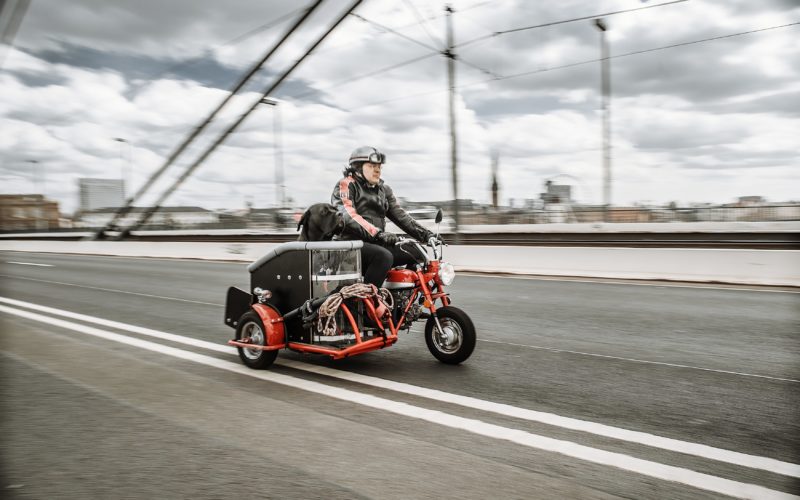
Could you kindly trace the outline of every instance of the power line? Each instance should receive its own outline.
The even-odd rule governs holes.
[[[350,77],[320,89],[316,89],[305,93],[288,97],[299,100],[322,91],[327,91],[343,85],[391,71],[398,68],[439,55],[439,53],[435,52],[416,57],[390,66],[381,68],[371,72],[354,77]]]
[[[438,53],[442,50],[432,46],[403,34],[393,29],[379,23],[366,18],[360,15],[356,14],[350,14],[354,17],[362,21],[375,26],[384,31],[395,35],[421,46]]]
[[[282,16],[254,28],[220,45],[221,47],[237,43],[263,31],[267,30],[287,19],[291,18],[293,15],[302,10],[307,9],[307,7],[300,7],[293,10]],[[210,49],[215,51],[216,49]]]
[[[787,24],[752,30],[702,39],[688,42],[685,42],[647,49],[611,56],[607,59],[613,59],[674,48],[723,39],[799,25],[800,21]],[[498,80],[505,80],[563,69],[599,62],[603,60],[602,58],[588,60],[509,75],[498,78],[494,78],[476,81],[456,86],[458,88],[463,88]],[[405,96],[401,96],[370,103],[348,110],[352,111],[404,99],[408,99],[428,95],[441,93],[445,91],[438,89]]]
[[[497,32],[455,45],[454,49],[460,47],[493,37],[512,32],[574,22],[606,16],[658,7],[684,2],[689,0],[675,0],[665,3],[631,9],[622,10],[601,14],[576,18]],[[401,33],[394,29],[356,14],[350,14],[362,21],[375,26],[387,33],[393,34],[435,52],[442,53],[438,49]],[[380,74],[426,58],[426,57],[413,59],[364,75],[339,82],[322,90],[328,90],[353,81]],[[456,60],[485,74],[491,76],[493,80],[502,80],[508,78],[469,62],[459,55]],[[479,2],[461,11],[467,10],[485,5],[492,2]],[[415,26],[422,23],[424,19],[413,24],[397,29],[403,29],[409,26]],[[295,98],[301,98],[313,94],[309,92]],[[428,20],[437,18],[442,16],[438,15],[428,18]]]
[[[436,14],[421,19],[415,22],[392,28],[382,26],[380,35],[393,32],[398,32],[421,24],[421,22],[434,20],[443,17],[443,14]],[[360,40],[353,41],[318,51],[315,53],[318,55],[332,51],[341,49],[361,42]],[[454,12],[454,14],[459,14],[465,11],[486,5],[496,3],[501,0],[490,0],[488,1],[484,1],[462,8],[458,12]]]
[[[496,32],[466,41],[456,45],[455,48],[461,47],[490,38],[506,34],[522,31],[557,25],[603,17],[606,17],[618,14],[660,7],[684,2],[689,0],[674,0],[669,2],[647,6],[637,8],[622,10],[604,13],[558,21],[551,22],[530,26],[517,28]]]
[[[796,22],[787,24],[725,35],[687,42],[678,43],[665,46],[619,54],[606,58],[613,59],[674,48],[723,39],[787,27],[798,25],[800,22]],[[572,67],[585,64],[600,62],[602,58],[583,61],[555,67],[508,75],[496,80],[505,80],[543,72]]]
[[[448,57],[453,56],[455,60],[467,65],[483,73],[497,78],[499,75],[467,61],[460,57],[443,50],[441,50],[414,39],[376,22],[365,18],[354,13],[353,16],[358,18],[365,22],[372,24],[386,31],[422,46],[430,50]]]
[[[502,79],[502,76],[489,70],[483,68],[467,61],[460,55],[455,55],[455,60],[467,65],[489,76],[493,77],[493,79]]]
[[[422,29],[433,42],[435,45],[443,47],[443,43],[439,40],[433,36],[433,35],[427,28],[427,20],[423,18],[419,12],[414,4],[409,0],[404,0],[404,2],[409,8],[417,19]]]

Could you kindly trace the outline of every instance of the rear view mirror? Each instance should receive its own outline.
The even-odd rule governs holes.
[[[435,218],[435,223],[438,224],[442,221],[443,217],[443,214],[441,209],[438,209]]]

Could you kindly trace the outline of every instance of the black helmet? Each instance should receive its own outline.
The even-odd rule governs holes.
[[[386,163],[386,155],[380,152],[376,148],[369,146],[362,146],[357,148],[351,153],[349,161],[349,166],[352,167],[356,166],[361,163],[368,162],[378,164],[382,164]]]

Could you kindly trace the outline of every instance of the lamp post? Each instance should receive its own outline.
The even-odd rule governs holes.
[[[26,162],[31,164],[31,177],[33,186],[35,191],[41,191],[41,194],[44,195],[44,189],[41,182],[43,176],[40,175],[41,171],[40,162],[37,160],[26,160]]]
[[[284,208],[285,204],[285,189],[283,177],[281,133],[280,112],[279,101],[271,98],[264,98],[259,102],[272,106],[274,112],[273,129],[273,133],[275,161],[275,194],[276,204],[278,208]]]
[[[113,138],[113,140],[120,143],[120,173],[122,182],[123,200],[125,199],[125,189],[126,179],[130,172],[130,165],[132,161],[131,156],[131,145],[129,141],[123,138],[117,137],[118,138]],[[125,143],[128,147],[128,173],[126,176],[125,168],[124,153]]]
[[[602,109],[603,115],[602,119],[603,163],[603,193],[604,219],[607,223],[610,218],[611,192],[611,148],[610,115],[610,75],[609,52],[608,43],[606,37],[607,26],[602,18],[594,19],[594,26],[600,31],[601,51],[601,74],[602,96]]]

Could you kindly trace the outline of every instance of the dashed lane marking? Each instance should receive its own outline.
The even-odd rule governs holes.
[[[592,353],[541,346],[505,342],[486,339],[477,339],[479,341],[516,347],[521,347],[539,350],[544,350],[552,352],[563,353],[617,360],[636,363],[659,365],[673,367],[735,375],[739,376],[752,377],[794,383],[800,383],[800,380],[763,375],[717,369],[698,367],[696,366],[673,363],[645,360]]]

